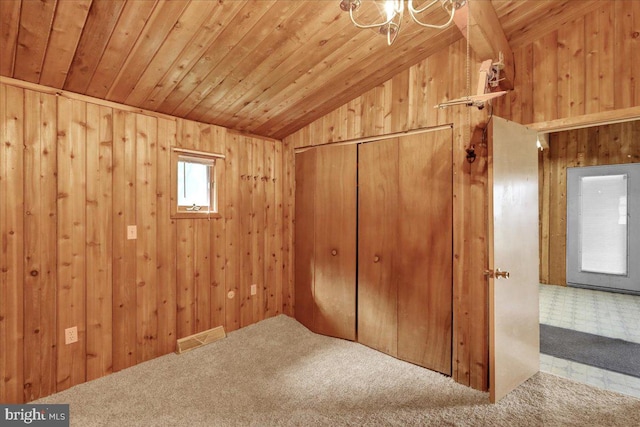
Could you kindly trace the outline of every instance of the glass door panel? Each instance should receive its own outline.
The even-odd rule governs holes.
[[[581,271],[609,274],[622,275],[627,275],[627,174],[617,175],[587,176],[581,178],[581,214],[580,219],[581,249]]]

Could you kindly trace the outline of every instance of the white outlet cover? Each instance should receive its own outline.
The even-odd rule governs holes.
[[[74,343],[78,341],[78,336],[77,327],[76,326],[69,328],[65,329],[65,344],[70,344]]]
[[[257,293],[257,286],[256,284],[252,284],[251,287],[251,295],[256,295]]]

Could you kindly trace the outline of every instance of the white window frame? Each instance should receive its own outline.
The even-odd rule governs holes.
[[[202,218],[221,217],[219,210],[218,202],[217,185],[220,180],[219,173],[220,168],[216,168],[216,161],[223,160],[225,155],[215,153],[211,153],[185,149],[177,147],[172,147],[171,152],[171,218]],[[203,164],[209,166],[209,199],[210,201],[208,206],[187,206],[179,205],[178,188],[179,181],[178,164],[182,161]]]

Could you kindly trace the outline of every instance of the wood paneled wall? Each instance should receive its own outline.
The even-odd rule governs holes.
[[[514,51],[514,59],[516,70],[515,89],[497,101],[495,113],[500,116],[523,124],[536,123],[640,106],[640,67],[634,65],[640,63],[640,2],[632,0],[600,1],[598,9],[578,17],[554,31],[544,34],[536,41],[526,44]]]
[[[279,141],[241,135],[219,127],[140,113],[0,83],[0,231],[1,235],[0,288],[0,402],[27,402],[173,351],[176,339],[223,324],[228,332],[280,313],[293,314],[291,256],[292,180],[293,152]],[[215,164],[222,169],[223,182],[218,183],[221,219],[170,219],[170,149],[171,145],[225,154],[226,159]],[[68,345],[64,344],[64,329],[77,325],[79,342]],[[137,225],[137,240],[126,240],[127,225]],[[257,295],[251,297],[250,284],[258,285]]]
[[[640,163],[640,121],[629,122],[554,133],[550,135],[549,149],[540,153],[539,170],[540,196],[540,279],[542,283],[566,286],[566,277],[567,183],[566,179],[568,167],[575,167],[635,163]]]
[[[469,94],[466,79],[466,43],[459,41],[389,80],[288,137],[283,141],[296,147],[302,147],[449,124],[453,126],[453,224],[454,231],[453,312],[453,378],[459,382],[485,391],[488,385],[488,340],[487,283],[483,273],[487,265],[487,247],[486,239],[487,169],[486,146],[474,131],[476,125],[486,121],[486,112],[459,106],[443,109],[433,108],[437,103]],[[467,163],[465,149],[474,144],[478,157],[474,163]],[[470,59],[471,70],[478,70],[480,63],[473,55]]]

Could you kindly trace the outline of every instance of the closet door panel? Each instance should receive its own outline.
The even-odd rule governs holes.
[[[294,310],[296,319],[308,328],[315,331],[313,323],[314,304],[314,294],[313,290],[314,278],[315,216],[315,194],[316,154],[315,150],[309,150],[295,155],[295,177],[296,181],[295,194],[295,302]]]
[[[357,147],[353,145],[329,146],[315,149],[317,158],[315,192],[315,282],[314,291],[315,301],[314,324],[318,333],[355,341],[356,333],[356,191]]]
[[[398,138],[379,141],[359,145],[358,197],[358,342],[393,356],[397,356],[397,278],[394,272],[394,264],[397,251],[398,207]]]
[[[399,146],[399,179],[398,282],[398,358],[450,375],[451,371],[452,325],[452,173],[451,130],[402,137]]]

